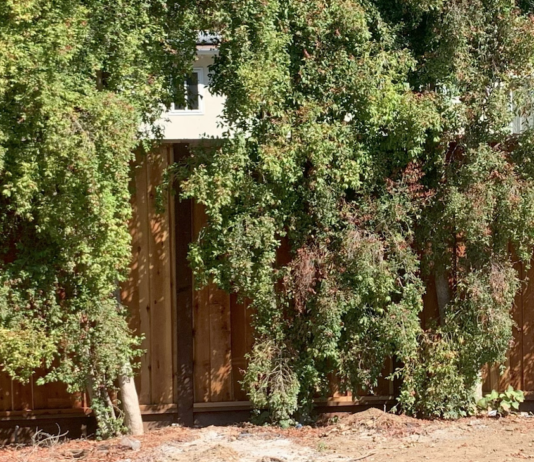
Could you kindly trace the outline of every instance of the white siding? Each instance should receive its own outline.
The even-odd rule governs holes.
[[[223,129],[220,126],[220,121],[219,117],[222,113],[224,102],[224,98],[215,96],[209,92],[209,71],[208,67],[213,61],[213,52],[200,51],[196,61],[193,66],[195,70],[200,70],[202,75],[199,87],[201,98],[200,111],[170,111],[164,114],[160,123],[164,130],[164,139],[167,141],[190,140],[195,140],[206,137],[221,137]]]

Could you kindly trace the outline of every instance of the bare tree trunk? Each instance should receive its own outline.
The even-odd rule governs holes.
[[[137,392],[132,374],[131,365],[123,367],[123,372],[119,377],[119,387],[124,415],[124,422],[130,434],[135,435],[142,435],[144,431]],[[86,389],[90,403],[94,402],[95,398],[101,399],[105,404],[105,411],[104,415],[97,415],[97,418],[106,419],[110,418],[114,422],[117,418],[113,403],[109,395],[106,390],[95,390],[94,381],[92,377],[88,377],[86,383]]]
[[[88,376],[86,380],[86,387],[87,395],[89,399],[89,403],[91,404],[94,400],[94,392],[95,394],[94,386],[94,382],[91,376]]]
[[[131,364],[128,363],[123,365],[121,373],[119,377],[119,387],[124,415],[124,422],[130,434],[135,435],[141,435],[144,433],[144,429],[140,409],[137,391],[136,390]],[[118,282],[115,292],[115,297],[119,306],[121,303],[121,298],[119,285]]]
[[[119,378],[119,389],[120,389],[122,405],[125,417],[125,424],[128,429],[130,434],[135,435],[142,435],[144,432],[143,423],[141,415],[138,397],[132,373],[131,367],[129,364],[123,368],[123,372]]]

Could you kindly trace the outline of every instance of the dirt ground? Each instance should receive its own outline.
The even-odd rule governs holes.
[[[250,425],[193,429],[170,427],[149,433],[137,439],[119,438],[102,442],[85,440],[58,442],[54,438],[26,447],[7,447],[0,450],[0,462],[37,462],[60,461],[109,462],[333,462],[380,461],[397,462],[422,461],[501,462],[534,459],[534,416],[512,416],[502,419],[486,417],[468,418],[453,422],[416,420],[408,417],[387,414],[375,408],[360,413],[336,416],[324,425],[283,430],[275,427],[262,427]]]

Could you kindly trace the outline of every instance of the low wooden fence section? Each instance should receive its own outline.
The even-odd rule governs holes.
[[[513,342],[508,353],[506,362],[503,366],[493,365],[488,366],[485,371],[484,391],[488,392],[494,389],[502,391],[510,385],[525,392],[527,400],[534,401],[534,261],[532,265],[527,271],[522,265],[517,265],[520,278],[528,281],[516,296],[514,306],[512,311],[515,324],[513,331]]]
[[[158,152],[138,157],[132,184],[132,219],[130,224],[133,254],[129,278],[122,286],[121,300],[131,310],[131,328],[144,336],[139,374],[136,379],[142,411],[147,421],[192,423],[220,411],[241,411],[250,409],[247,397],[240,384],[246,354],[252,346],[251,313],[233,297],[212,286],[194,292],[193,276],[186,263],[188,246],[205,223],[205,215],[202,208],[189,201],[178,201],[171,195],[166,197],[163,214],[159,208],[158,189],[165,168],[188,153],[187,144],[165,144]],[[0,374],[0,441],[14,438],[14,425],[39,426],[45,418],[50,424],[61,420],[75,422],[83,430],[88,424],[88,404],[85,396],[70,396],[61,383],[36,386],[34,378],[27,386],[12,381],[4,374]],[[485,379],[485,390],[504,387],[510,384],[527,392],[527,397],[534,399],[534,282],[518,294],[513,311],[516,327],[507,365],[501,377],[496,367],[488,368]],[[391,382],[381,380],[375,396],[354,398],[333,391],[331,399],[321,401],[326,406],[353,406],[359,403],[384,402],[391,399],[394,391]],[[430,283],[425,299],[426,307],[436,306],[435,289]],[[534,267],[526,274],[520,275],[534,280]],[[79,429],[70,434],[79,434]]]

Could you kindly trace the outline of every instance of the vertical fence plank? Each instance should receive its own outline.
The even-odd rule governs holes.
[[[523,285],[515,296],[512,314],[515,325],[513,328],[513,343],[510,349],[509,356],[509,372],[507,376],[508,383],[517,389],[523,389],[523,360],[522,356],[523,342],[523,310],[524,306],[523,293]],[[524,271],[523,264],[517,261],[514,265],[518,273],[520,280],[524,281]],[[503,386],[508,384],[504,383]]]
[[[503,370],[501,374],[500,368],[499,371],[500,375],[498,383],[498,391],[504,391],[510,383],[511,377],[511,352],[509,349],[506,356],[506,360],[503,366]]]
[[[381,376],[378,379],[376,388],[373,390],[375,395],[382,396],[386,396],[390,394],[390,391],[393,385],[392,381],[386,378],[391,374],[392,362],[390,358],[387,358],[385,362],[384,366],[381,372]]]
[[[490,384],[491,390],[499,390],[500,380],[500,365],[498,364],[492,364],[490,367],[489,373],[490,379]]]
[[[151,326],[150,303],[151,298],[150,290],[149,240],[150,228],[148,208],[148,160],[146,155],[138,154],[136,163],[135,178],[134,212],[132,219],[132,228],[135,232],[133,240],[133,259],[136,266],[136,271],[134,283],[137,287],[137,306],[131,307],[133,311],[137,311],[139,321],[138,332],[144,335],[142,345],[143,353],[140,359],[140,373],[137,381],[139,400],[141,404],[151,404]]]
[[[254,338],[253,317],[254,313],[252,308],[250,308],[250,302],[245,302],[245,324],[246,330],[245,334],[246,338],[246,345],[247,353],[252,351],[254,343]]]
[[[176,399],[178,410],[178,421],[183,425],[193,425],[194,421],[193,409],[194,397],[194,379],[193,366],[194,362],[193,349],[193,276],[187,261],[188,246],[192,239],[193,225],[193,208],[192,200],[179,200],[175,197],[174,208],[174,234],[173,238],[174,248],[176,299],[175,305],[177,334],[177,352]],[[174,163],[188,156],[188,145],[184,143],[174,145]]]
[[[205,287],[194,292],[194,386],[195,402],[207,402],[210,400],[211,358],[210,333],[209,302],[210,287]],[[197,239],[199,234],[207,219],[204,208],[197,204],[193,204],[193,239]]]
[[[230,296],[226,293],[218,288],[214,285],[210,285],[209,310],[211,358],[211,402],[231,401],[232,389],[231,366],[231,339]]]
[[[155,151],[148,156],[148,187],[149,197],[148,208],[151,232],[149,238],[149,260],[151,331],[151,398],[152,404],[168,404],[173,402],[172,317],[172,310],[170,248],[168,214],[159,212],[157,201],[157,187],[161,184],[164,170],[167,166],[167,146]]]
[[[23,384],[17,381],[13,381],[13,410],[17,411],[22,410],[30,410],[32,406],[32,387],[31,383]],[[65,394],[68,396],[65,389]]]
[[[491,381],[489,371],[489,365],[485,364],[482,369],[481,373],[482,377],[482,390],[483,394],[489,393],[491,390]]]
[[[7,373],[0,372],[0,411],[7,411],[12,410],[11,382],[11,381]]]
[[[173,380],[172,384],[173,390],[173,402],[178,403],[179,386],[181,386],[178,380],[179,376],[178,365],[178,347],[177,288],[176,246],[176,228],[175,224],[176,220],[175,197],[172,191],[167,191],[167,199],[168,203],[167,208],[169,232],[169,251],[170,269],[171,307],[171,322],[172,350]],[[172,165],[174,161],[173,145],[169,145],[167,151],[167,165]],[[180,264],[187,267],[187,261]]]
[[[231,346],[232,382],[233,394],[232,399],[240,401],[247,401],[247,395],[240,383],[243,379],[243,371],[246,367],[246,361],[245,356],[249,351],[247,343],[247,308],[245,303],[237,303],[237,294],[232,294],[230,301],[231,323]]]
[[[534,266],[531,266],[526,275],[529,281],[523,293],[523,327],[522,346],[523,368],[523,390],[529,392],[534,391]]]
[[[148,218],[146,204],[146,158],[137,151],[135,161],[132,165],[132,179],[130,183],[132,216],[128,225],[131,237],[132,254],[128,277],[121,286],[121,302],[128,308],[130,316],[130,327],[138,336],[150,331],[147,327],[148,313],[147,309],[148,301],[148,276],[146,258],[148,242],[147,238]],[[143,353],[140,360],[140,370],[135,379],[136,387],[141,404],[150,404],[150,384],[149,363],[147,359],[147,341],[145,337],[142,345]]]
[[[194,297],[194,376],[195,402],[206,402],[210,401],[211,379],[211,357],[210,334],[210,322],[208,305],[209,295],[209,287],[205,287],[195,292]]]

